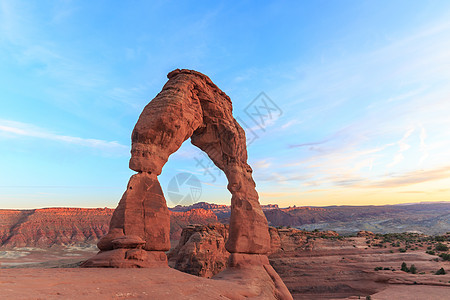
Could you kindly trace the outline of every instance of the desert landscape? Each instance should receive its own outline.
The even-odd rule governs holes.
[[[85,297],[128,298],[143,298],[147,295],[163,295],[165,289],[161,282],[173,282],[179,297],[190,299],[208,297],[219,299],[229,291],[226,284],[204,281],[200,278],[210,278],[226,269],[230,254],[225,248],[228,232],[229,206],[203,203],[188,206],[171,207],[171,249],[168,253],[169,266],[191,276],[165,270],[156,272],[141,270],[120,270],[105,285],[96,280],[96,276],[106,276],[79,267],[82,263],[97,253],[96,243],[108,230],[113,209],[72,209],[68,208],[25,211],[0,210],[1,230],[0,264],[3,291],[11,291],[8,295],[26,299],[30,288],[43,282],[38,298],[58,297],[75,298],[80,284],[86,287]],[[306,231],[286,225],[270,226],[271,246],[269,261],[280,276],[295,299],[365,299],[368,295],[375,299],[397,299],[413,293],[419,299],[445,299],[450,289],[450,235],[445,233],[427,235],[412,227],[410,233],[374,233],[366,230],[338,233],[334,231]],[[370,207],[380,215],[372,213],[367,220],[385,218],[401,211],[404,220],[413,220],[412,224],[421,219],[429,221],[432,215],[439,221],[448,211],[448,204],[416,204],[407,209],[403,207]],[[293,212],[293,208],[281,209],[274,204],[263,208],[271,225],[271,215],[278,215],[276,210]],[[329,213],[317,221],[329,223],[339,217],[345,208],[338,208],[333,218],[333,207]],[[314,218],[317,209],[296,208],[308,222]],[[140,279],[125,288],[120,286],[121,276],[133,276]],[[199,287],[206,284],[218,290],[217,296],[202,294]],[[189,294],[182,293],[187,287],[176,285],[178,281],[191,284]],[[402,270],[403,262],[409,270],[414,264],[415,272]],[[53,284],[56,269],[60,283]],[[243,296],[237,292],[229,295],[233,299]],[[422,207],[423,216],[417,216],[418,205]],[[442,267],[447,274],[435,275]],[[17,281],[19,273],[24,275],[25,280]],[[145,287],[143,282],[153,282],[152,287]],[[354,225],[354,221],[349,219],[347,229]],[[427,227],[431,232],[441,227]],[[23,294],[15,294],[18,288]],[[347,225],[343,218],[340,224]]]
[[[1,0],[0,13],[0,299],[116,299],[209,300],[412,299],[423,300],[450,299],[450,100],[450,2],[444,0],[250,1],[29,1]]]

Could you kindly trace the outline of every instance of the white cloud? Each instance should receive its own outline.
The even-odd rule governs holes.
[[[303,122],[300,120],[294,120],[296,119],[289,121],[281,126],[282,129],[287,129],[292,126],[295,125],[301,124]]]
[[[31,124],[7,120],[0,120],[0,135],[7,138],[11,138],[20,136],[60,142],[65,143],[102,150],[112,154],[113,153],[123,155],[128,155],[129,151],[129,147],[121,144],[116,141],[107,141],[98,139],[84,138],[66,135],[56,134]]]
[[[404,156],[402,153],[406,151],[411,148],[410,144],[406,143],[406,142],[410,135],[414,132],[414,128],[410,128],[397,143],[399,149],[397,153],[394,157],[393,161],[386,167],[392,167],[398,164],[402,161],[404,160]]]

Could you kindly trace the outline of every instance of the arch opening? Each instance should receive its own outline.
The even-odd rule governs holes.
[[[111,262],[109,258],[112,252],[125,259],[119,260],[125,266],[129,263],[134,264],[141,259],[140,266],[149,266],[156,261],[164,263],[164,251],[170,250],[170,217],[165,198],[158,180],[160,174],[170,155],[176,152],[187,139],[191,138],[191,143],[205,153],[226,176],[228,183],[227,188],[231,194],[231,209],[229,238],[225,247],[231,254],[267,254],[270,249],[270,239],[267,221],[258,201],[258,196],[252,176],[252,170],[247,161],[247,154],[245,132],[232,115],[232,104],[230,98],[213,83],[206,75],[190,70],[175,70],[168,74],[169,79],[159,94],[145,107],[138,120],[132,133],[132,143],[130,168],[138,173],[130,178],[127,189],[113,215],[110,225],[109,233],[99,241],[98,246],[104,255],[102,263]],[[147,255],[153,255],[149,260]]]

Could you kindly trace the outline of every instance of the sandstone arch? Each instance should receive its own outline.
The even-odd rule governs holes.
[[[232,115],[232,104],[230,98],[222,91],[204,74],[194,71],[177,69],[168,74],[169,79],[159,94],[144,108],[132,133],[132,144],[130,168],[138,173],[131,177],[127,188],[111,220],[109,233],[99,241],[98,246],[101,251],[97,256],[86,262],[85,266],[138,267],[166,264],[166,258],[164,252],[170,249],[170,219],[164,196],[157,178],[170,155],[177,151],[183,142],[190,138],[192,143],[208,154],[214,164],[224,172],[228,180],[228,190],[232,193],[231,203],[230,236],[225,248],[234,255],[233,261],[239,261],[239,257],[245,256],[248,261],[248,254],[266,254],[270,248],[270,241],[267,222],[259,203],[251,168],[247,163],[247,155],[245,133]]]
[[[258,299],[293,299],[281,278],[270,265],[266,255],[270,249],[270,239],[267,221],[259,203],[251,168],[247,163],[247,155],[245,133],[232,115],[232,104],[230,98],[222,91],[205,75],[195,71],[178,69],[168,74],[169,79],[159,94],[144,108],[132,133],[132,144],[130,168],[138,173],[131,177],[126,190],[111,219],[109,233],[98,242],[99,253],[84,263],[83,267],[152,267],[167,266],[167,258],[165,252],[170,249],[170,215],[157,177],[161,172],[170,155],[178,150],[183,142],[190,138],[192,143],[207,153],[216,166],[224,172],[228,180],[228,189],[232,195],[229,234],[226,249],[231,253],[227,270],[216,275],[216,279],[234,280],[252,289]]]

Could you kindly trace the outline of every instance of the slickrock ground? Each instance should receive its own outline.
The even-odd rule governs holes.
[[[448,299],[450,291],[448,287],[431,286],[415,285],[417,286],[405,285],[393,285],[382,291],[371,296],[372,300],[381,300],[404,299],[430,300],[441,299]],[[357,300],[357,297],[352,298]]]
[[[378,299],[378,293],[382,293],[379,299],[402,299],[402,295],[415,295],[413,290],[416,285],[428,288],[428,297],[416,299],[438,299],[444,293],[450,293],[450,275],[433,275],[438,269],[443,268],[450,274],[450,262],[426,253],[428,247],[434,248],[438,243],[429,241],[419,242],[413,241],[425,236],[407,234],[390,237],[390,242],[385,242],[371,232],[361,231],[357,237],[345,238],[340,237],[334,232],[307,232],[295,229],[280,229],[270,228],[272,253],[269,257],[271,264],[283,280],[295,299],[341,299],[345,298],[356,299],[372,295],[372,299]],[[223,246],[226,235],[223,225],[210,225],[208,226],[191,226],[183,231],[180,244],[169,253],[171,266],[189,273],[208,277],[225,267],[228,256]],[[410,267],[413,263],[417,269],[417,274],[411,274],[399,270],[403,261]],[[400,297],[386,298],[388,294],[381,291],[387,290]],[[399,252],[403,248],[409,248],[404,252]]]
[[[280,249],[270,256],[270,261],[290,290],[295,299],[362,299],[369,295],[374,299],[447,299],[450,292],[450,262],[426,253],[428,247],[434,248],[436,243],[419,243],[415,251],[416,243],[410,243],[411,247],[404,253],[399,251],[406,246],[402,240],[398,246],[391,246],[400,240],[394,238],[391,242],[385,243],[386,248],[376,246],[381,240],[369,233],[361,233],[359,237],[344,238],[336,237],[330,232],[325,239],[322,232],[314,232],[306,233],[293,229],[276,230],[271,228],[273,250]],[[233,283],[228,284],[178,272],[164,271],[154,274],[152,270],[132,269],[127,270],[107,269],[73,269],[77,262],[91,257],[97,250],[86,248],[75,248],[58,252],[53,248],[47,252],[24,248],[20,250],[0,251],[0,260],[6,268],[5,263],[46,261],[39,265],[20,265],[21,269],[0,269],[0,290],[5,299],[31,299],[51,299],[63,296],[67,299],[83,298],[90,299],[144,299],[154,294],[156,299],[165,299],[165,292],[170,291],[172,299],[228,299],[239,299],[242,293],[251,291]],[[190,263],[197,259],[196,264],[201,268],[193,271],[199,272],[207,260],[211,261],[215,254],[208,256],[208,251],[215,251],[213,247],[224,246],[223,231],[214,232],[214,226],[224,226],[219,224],[211,226],[204,230],[199,226],[192,226],[186,230],[185,238],[189,241],[183,251]],[[417,268],[417,274],[406,273],[399,270],[403,261],[410,267],[413,263]],[[447,275],[433,275],[441,267],[447,271]],[[72,269],[43,269],[58,266],[72,267]],[[377,266],[387,270],[374,271]],[[18,252],[26,255],[21,257],[15,256]],[[275,238],[277,234],[280,238],[278,244]],[[220,261],[223,256],[215,256]],[[28,266],[34,269],[22,269]],[[79,286],[86,287],[80,290]]]
[[[84,269],[14,269],[0,270],[0,298],[5,299],[132,299],[191,299],[195,300],[236,299],[274,299],[267,295],[273,292],[270,286],[261,286],[257,283],[245,281],[245,278],[234,280],[229,277],[225,280],[216,280],[203,278],[191,275],[169,268],[135,269],[106,269],[102,268]]]
[[[286,253],[280,252],[270,256],[271,263],[280,275],[295,299],[330,299],[345,298],[353,296],[361,296],[362,299],[371,294],[373,299],[405,299],[414,295],[413,289],[418,285],[429,288],[428,298],[410,298],[414,299],[446,299],[438,297],[445,291],[450,296],[450,275],[433,275],[436,271],[442,267],[450,272],[450,262],[434,261],[436,257],[428,254],[423,250],[409,251],[405,253],[400,253],[397,247],[379,248],[367,247],[366,237],[358,237],[341,240],[323,239],[313,240],[313,244],[309,250]],[[403,261],[410,267],[413,263],[418,269],[418,274],[411,274],[399,270]],[[376,295],[386,289],[400,297],[382,298],[387,292],[382,293],[380,298]],[[374,271],[376,267],[388,268],[388,270]]]

